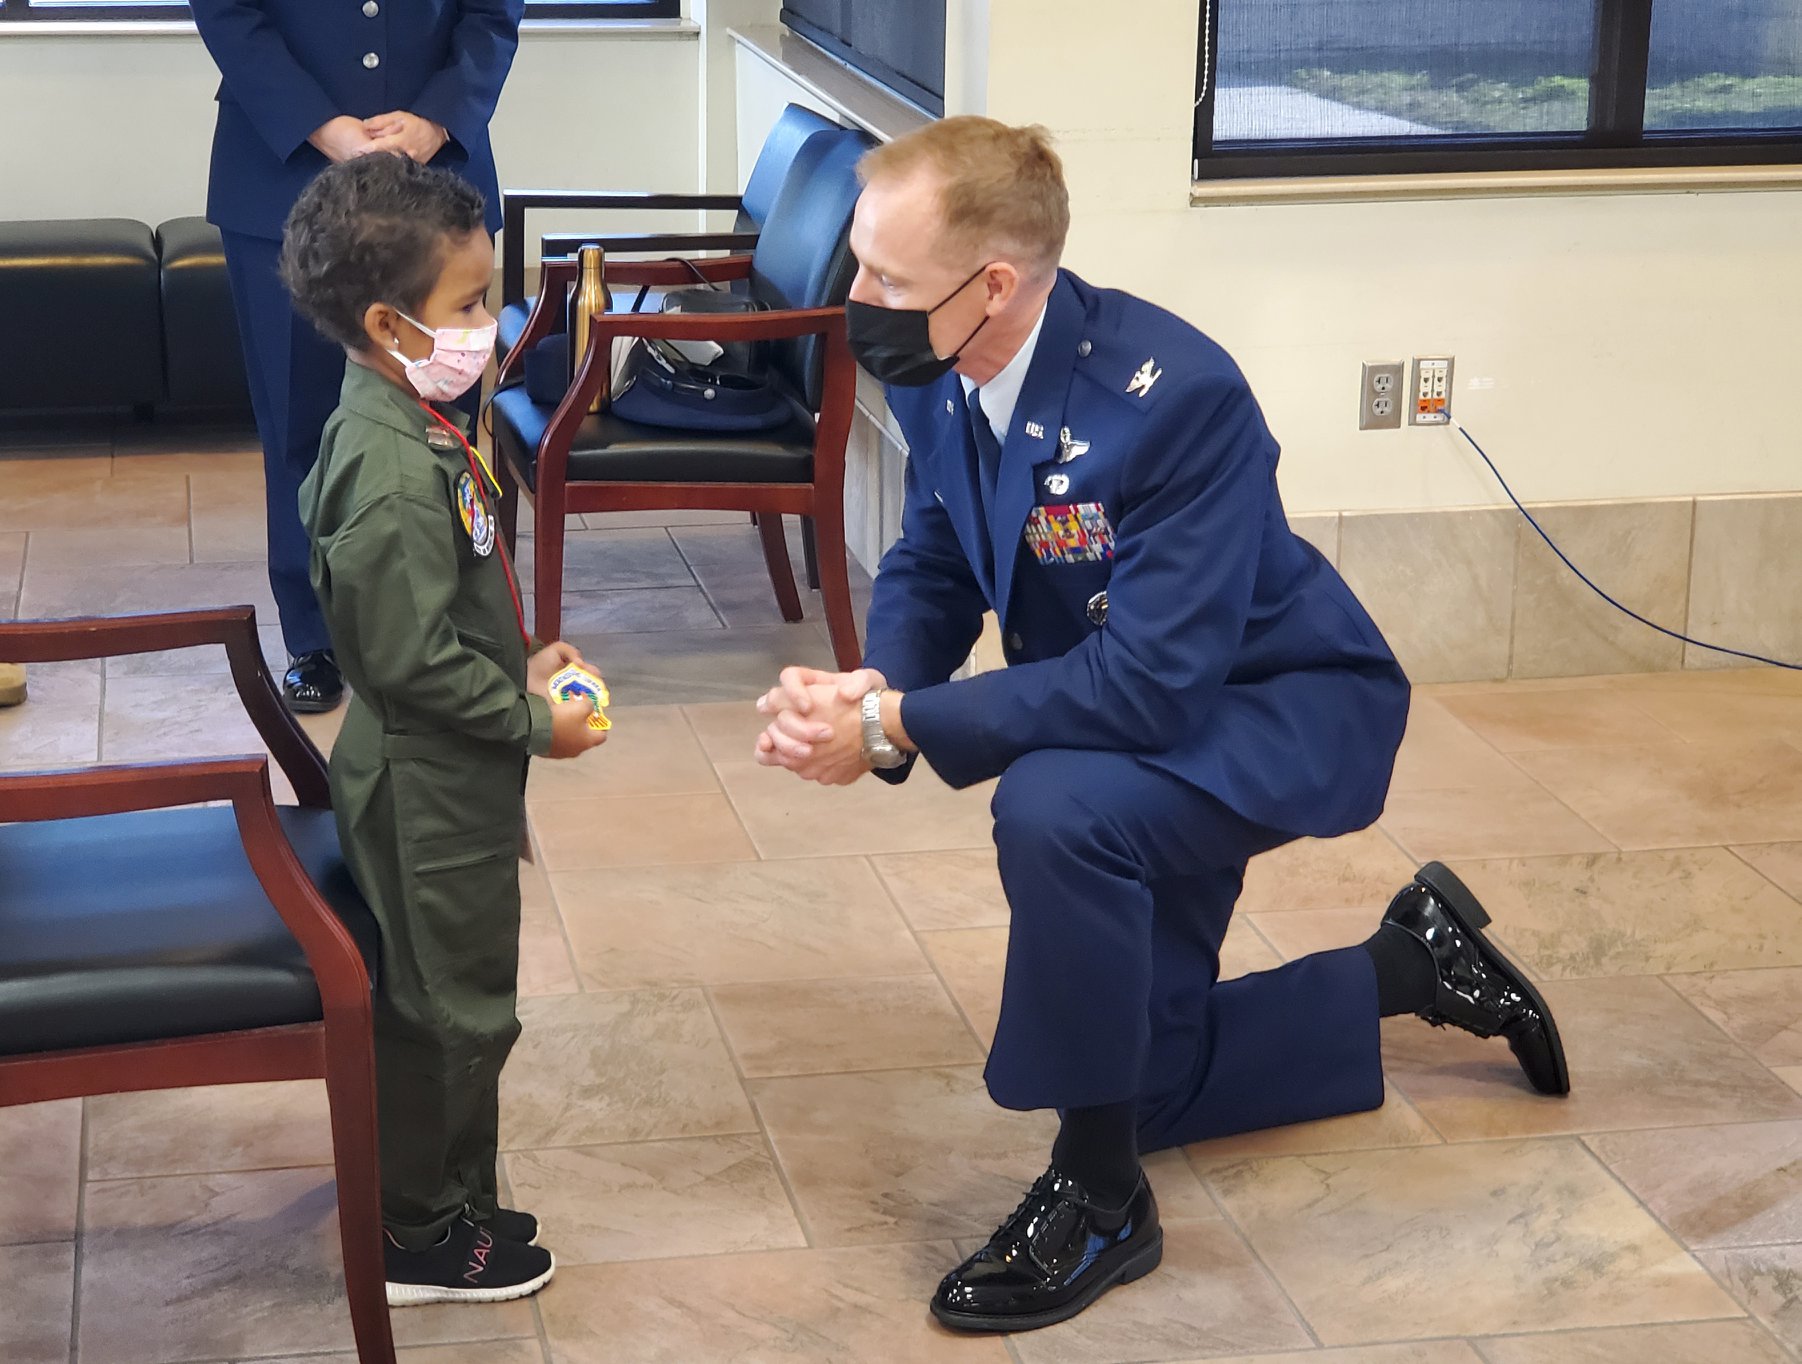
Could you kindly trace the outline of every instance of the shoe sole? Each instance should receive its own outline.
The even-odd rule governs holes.
[[[391,1309],[433,1304],[461,1303],[466,1304],[489,1304],[510,1301],[531,1296],[542,1290],[554,1276],[556,1263],[553,1255],[550,1266],[540,1276],[520,1284],[488,1289],[462,1289],[439,1285],[405,1284],[390,1281],[386,1283],[387,1302]]]
[[[1034,1314],[1018,1316],[966,1314],[942,1307],[935,1299],[931,1306],[932,1313],[943,1325],[956,1330],[971,1332],[1020,1332],[1044,1328],[1072,1318],[1085,1310],[1106,1292],[1115,1287],[1133,1282],[1151,1273],[1162,1262],[1163,1234],[1160,1227],[1155,1239],[1128,1259],[1110,1276],[1097,1282],[1072,1301],[1057,1308]]]
[[[0,708],[8,708],[20,705],[26,701],[28,694],[28,684],[20,684],[16,686],[0,688]]]
[[[289,711],[296,714],[323,714],[336,710],[343,702],[342,695],[329,702],[302,702],[284,695],[284,703]]]
[[[1481,931],[1491,923],[1491,917],[1474,895],[1451,870],[1441,863],[1433,862],[1421,868],[1416,879],[1436,894],[1462,930],[1480,945],[1481,951],[1507,969],[1512,981],[1530,1001],[1544,1022],[1554,1065],[1557,1088],[1548,1092],[1558,1096],[1568,1096],[1571,1087],[1568,1065],[1555,1019],[1544,999],[1523,972]]]

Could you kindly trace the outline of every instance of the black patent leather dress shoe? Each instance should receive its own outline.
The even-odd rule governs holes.
[[[1547,1004],[1526,977],[1482,934],[1491,919],[1476,898],[1449,869],[1437,862],[1422,867],[1414,882],[1395,897],[1383,919],[1425,944],[1436,966],[1438,978],[1435,1001],[1418,1015],[1436,1026],[1456,1026],[1483,1038],[1505,1036],[1530,1083],[1541,1093],[1564,1096],[1570,1092],[1570,1075],[1557,1027]]]
[[[294,658],[284,677],[283,694],[288,708],[295,713],[306,714],[324,713],[335,709],[342,700],[344,688],[341,673],[331,651],[313,651]]]
[[[1155,1200],[1144,1176],[1123,1208],[1107,1209],[1094,1204],[1081,1186],[1059,1174],[1054,1166],[1038,1179],[1014,1214],[999,1228],[987,1244],[943,1280],[930,1306],[935,1317],[948,1327],[968,1331],[1023,1331],[1048,1326],[1075,1316],[1111,1288],[1149,1274],[1161,1261],[1163,1238]]]

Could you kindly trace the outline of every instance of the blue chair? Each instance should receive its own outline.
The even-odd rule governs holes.
[[[641,210],[737,210],[737,222],[730,233],[666,233],[617,235],[568,233],[548,234],[540,239],[542,258],[573,257],[582,245],[601,245],[611,253],[686,253],[708,250],[752,250],[798,152],[813,133],[838,129],[839,125],[807,108],[790,103],[767,136],[742,196],[584,191],[503,190],[502,309],[500,314],[499,353],[503,360],[519,340],[536,300],[525,294],[525,226],[530,209]]]
[[[845,451],[855,399],[855,366],[845,338],[844,303],[857,266],[849,248],[849,227],[860,189],[856,165],[873,143],[863,132],[832,127],[805,138],[763,223],[752,254],[678,261],[606,261],[608,283],[630,287],[685,285],[699,275],[712,282],[741,282],[769,310],[735,315],[608,313],[595,318],[572,385],[556,406],[535,402],[525,387],[508,384],[525,353],[564,324],[560,301],[577,274],[573,260],[546,260],[543,292],[503,370],[492,411],[502,495],[502,527],[512,539],[517,501],[507,491],[523,488],[532,499],[536,540],[535,633],[553,639],[560,632],[564,530],[566,514],[631,510],[715,509],[751,512],[759,528],[766,564],[784,620],[803,618],[781,521],[786,514],[814,521],[819,581],[837,663],[849,671],[860,658],[846,562],[843,495]],[[590,406],[605,392],[614,337],[763,342],[792,412],[777,430],[749,434],[687,431],[637,425]]]

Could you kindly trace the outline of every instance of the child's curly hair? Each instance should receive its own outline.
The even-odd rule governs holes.
[[[419,164],[401,154],[373,153],[328,167],[304,191],[287,219],[279,271],[298,311],[330,339],[356,351],[369,347],[363,319],[369,307],[380,302],[417,314],[435,286],[443,266],[447,242],[461,240],[484,227],[485,201],[480,192],[452,173]]]

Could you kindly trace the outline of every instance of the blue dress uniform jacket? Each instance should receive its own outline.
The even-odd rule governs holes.
[[[933,768],[954,787],[999,777],[992,804],[999,873],[1012,911],[1002,1003],[985,1079],[1004,1107],[1066,1109],[1133,1100],[1142,1151],[1370,1108],[1383,1101],[1375,969],[1361,947],[1317,954],[1224,982],[1219,955],[1250,858],[1302,835],[1330,836],[1368,825],[1380,813],[1407,715],[1409,685],[1376,628],[1337,573],[1287,526],[1275,479],[1278,451],[1242,376],[1218,346],[1172,315],[1124,294],[1094,289],[1066,272],[1055,285],[987,497],[982,490],[984,450],[957,378],[889,395],[910,446],[902,538],[884,559],[875,584],[867,662],[904,693],[902,723]],[[985,607],[999,613],[1008,668],[948,683],[977,637]]]
[[[208,219],[226,231],[279,240],[285,219],[301,190],[328,162],[306,139],[319,127],[338,116],[366,118],[402,109],[444,126],[451,139],[432,164],[460,173],[486,195],[490,233],[501,227],[499,188],[487,129],[516,49],[525,0],[192,0],[191,8],[201,35],[222,75],[208,205]]]
[[[1332,836],[1369,825],[1380,814],[1407,713],[1409,685],[1376,627],[1330,564],[1289,530],[1275,480],[1278,449],[1238,368],[1216,344],[1174,315],[1127,294],[1093,288],[1066,271],[1057,282],[1002,452],[995,502],[984,508],[963,389],[954,375],[922,389],[892,389],[888,397],[910,446],[902,538],[885,557],[875,585],[866,661],[904,693],[903,726],[938,774],[958,788],[999,776],[1022,755],[1047,748],[1130,753],[1213,796],[1254,823],[1293,835]],[[946,684],[977,637],[984,608],[998,612],[1009,668]]]

